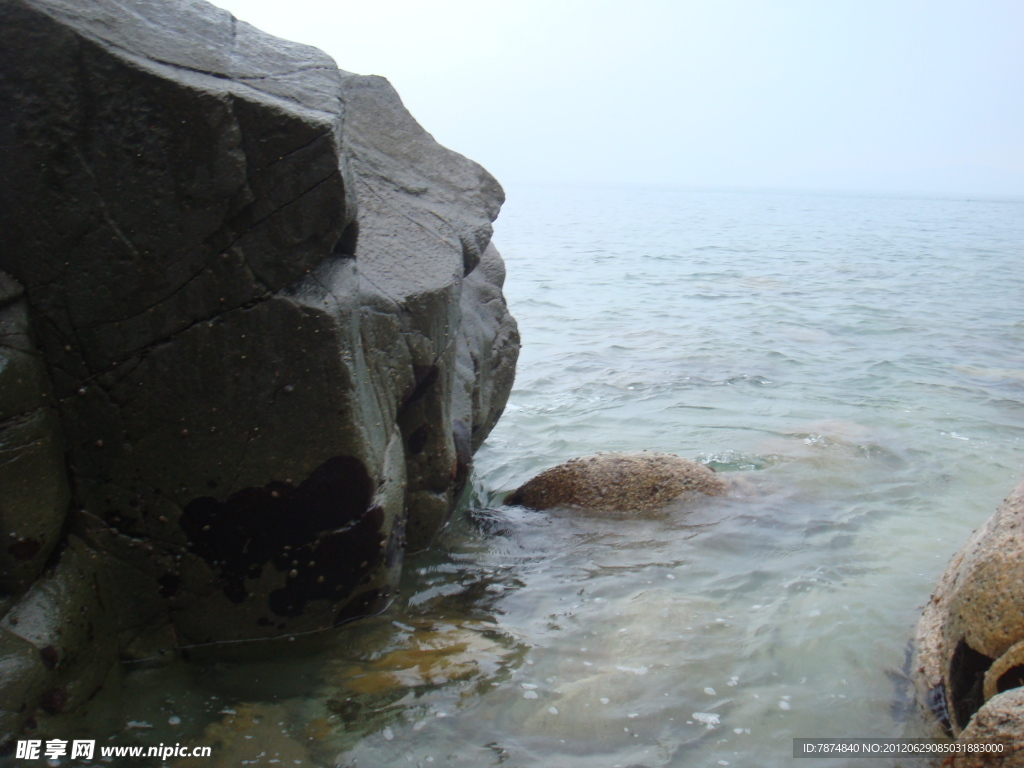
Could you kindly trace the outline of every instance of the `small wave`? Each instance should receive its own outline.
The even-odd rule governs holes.
[[[717,471],[756,471],[763,470],[778,463],[782,458],[776,454],[760,455],[730,450],[716,453],[702,453],[695,457],[697,461]]]

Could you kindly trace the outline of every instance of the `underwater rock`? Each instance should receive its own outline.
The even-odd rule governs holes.
[[[528,648],[489,621],[450,619],[439,621],[412,619],[407,623],[393,622],[385,616],[368,618],[332,648],[329,659],[315,671],[316,690],[281,695],[282,712],[271,719],[286,738],[260,733],[262,711],[272,705],[256,702],[233,704],[231,717],[208,727],[201,743],[218,742],[214,747],[217,765],[245,764],[230,759],[252,758],[241,739],[281,741],[275,748],[283,754],[289,740],[296,737],[309,752],[313,765],[349,765],[343,754],[368,734],[395,731],[409,724],[413,711],[421,717],[413,729],[414,733],[435,719],[437,701],[459,701],[492,690],[495,683],[508,677],[523,661]],[[223,749],[226,756],[216,754]]]
[[[613,753],[634,742],[632,734],[677,718],[679,725],[673,729],[672,739],[697,740],[713,732],[701,727],[696,734],[687,733],[676,696],[667,660],[683,640],[679,630],[703,615],[714,616],[722,607],[714,601],[655,587],[646,589],[622,606],[603,603],[591,621],[608,629],[589,637],[586,644],[558,666],[555,681],[547,682],[545,673],[532,666],[520,670],[524,680],[539,683],[540,699],[518,701],[508,709],[508,718],[522,718],[515,731],[525,737],[561,738],[568,732],[585,741],[591,749]],[[703,699],[701,705],[722,714],[732,706],[729,697]],[[672,700],[659,694],[673,689]],[[553,717],[550,706],[558,712]]]
[[[828,478],[824,483],[848,482],[848,467],[852,461],[863,465],[863,472],[903,467],[907,460],[906,448],[884,429],[851,421],[829,419],[803,423],[783,433],[770,436],[757,446],[758,455],[770,463],[797,462]]]
[[[949,562],[918,625],[912,671],[918,700],[929,722],[948,736],[958,737],[974,726],[972,718],[1002,694],[1024,684],[1024,555],[1024,483],[1020,484]],[[985,716],[986,728],[993,727],[996,710],[1012,720],[1021,712],[1002,705]],[[1024,718],[1016,721],[1017,732],[1024,732]]]
[[[696,462],[673,455],[654,453],[604,453],[586,457],[577,458],[542,472],[511,493],[505,502],[538,510],[560,507],[568,507],[590,512],[649,512],[657,510],[682,497],[699,495],[714,496],[724,494],[729,486],[709,468]]]
[[[410,634],[393,643],[396,647],[375,654],[369,659],[347,663],[334,661],[325,675],[327,680],[349,694],[385,697],[394,694],[399,695],[449,684],[472,681],[483,685],[490,681],[487,674],[512,665],[523,653],[491,624],[471,621],[451,622],[447,621],[435,622],[419,621],[409,626]]]
[[[272,638],[327,628],[383,607],[396,587],[405,550],[426,547],[451,513],[467,480],[472,455],[499,417],[511,388],[520,340],[501,293],[504,268],[489,238],[504,192],[484,168],[436,143],[411,117],[386,79],[343,73],[324,52],[266,35],[202,0],[9,0],[0,25],[0,270],[0,615],[17,611],[45,565],[60,573],[69,554],[84,548],[101,583],[126,591],[103,602],[132,608],[109,612],[112,658],[149,622],[171,622],[180,646]],[[88,654],[81,647],[67,649],[66,669]],[[33,694],[19,716],[31,716]]]
[[[232,768],[243,765],[278,764],[283,766],[314,765],[309,752],[309,742],[314,741],[314,736],[305,734],[293,734],[281,725],[293,723],[294,715],[286,705],[260,702],[245,702],[225,711],[222,719],[208,725],[197,743],[212,747],[212,756],[199,761],[194,758],[178,758],[170,764],[176,768],[186,768],[200,763],[215,768]]]

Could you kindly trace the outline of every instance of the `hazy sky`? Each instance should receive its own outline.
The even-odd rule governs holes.
[[[215,0],[216,4],[268,32],[327,50],[344,70],[385,76],[395,85],[412,114],[442,143],[480,162],[503,182],[550,181],[1024,195],[1024,1],[1008,0],[422,0]]]

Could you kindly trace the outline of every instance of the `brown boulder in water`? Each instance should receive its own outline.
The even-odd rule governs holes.
[[[654,511],[683,496],[694,494],[713,496],[724,494],[728,485],[709,468],[699,463],[673,455],[643,452],[639,453],[605,453],[574,459],[544,471],[518,488],[506,499],[506,503],[541,510],[557,507],[569,507],[598,512]]]
[[[1018,701],[1012,708],[1001,694],[1020,688],[1024,680],[1024,539],[1024,485],[1023,481],[950,561],[918,625],[912,675],[926,721],[948,736],[964,738],[1005,720],[1019,734],[1024,726],[1024,702]]]

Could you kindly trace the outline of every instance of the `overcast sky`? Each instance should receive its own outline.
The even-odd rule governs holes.
[[[639,183],[690,186],[1024,195],[1024,1],[1016,0],[443,0],[215,0],[216,4],[268,32],[326,50],[344,70],[385,76],[396,86],[411,113],[442,143],[482,163],[503,182]]]

